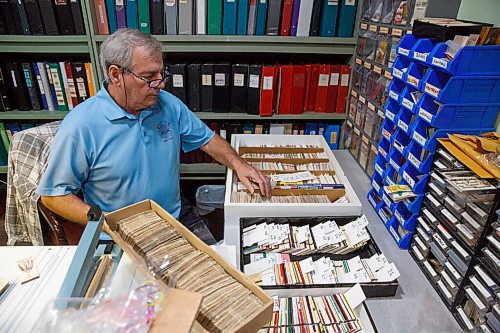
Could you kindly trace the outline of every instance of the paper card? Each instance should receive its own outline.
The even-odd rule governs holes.
[[[262,272],[273,267],[274,267],[274,260],[271,258],[266,258],[264,259],[259,261],[244,265],[244,273],[247,275],[252,275],[256,273]]]
[[[390,263],[392,264],[386,265],[383,268],[376,272],[374,274],[378,282],[390,282],[396,280],[400,275],[400,274],[394,263]]]
[[[375,254],[370,258],[365,261],[368,265],[371,271],[374,272],[378,271],[380,269],[386,264],[378,254]]]
[[[314,263],[311,257],[306,258],[306,259],[299,261],[300,268],[303,274],[306,274],[310,272],[315,270]]]
[[[313,262],[314,272],[317,274],[319,274],[326,270],[330,269],[325,257],[323,257]]]
[[[277,296],[272,296],[273,302],[273,312],[278,312],[280,308],[280,307],[279,304],[280,306],[279,297]]]
[[[270,177],[272,182],[296,182],[316,179],[316,178],[311,172],[307,171],[302,171],[304,172],[300,172],[285,174],[281,174],[271,175]]]
[[[20,269],[20,283],[23,284],[33,280],[39,277],[39,274],[36,266],[33,257],[27,257],[27,258],[17,261],[18,268]]]
[[[353,309],[354,309],[363,303],[366,299],[366,297],[362,289],[360,284],[357,284],[354,286],[346,292],[345,291],[345,296],[349,302],[349,303]]]
[[[298,243],[302,243],[307,241],[309,237],[310,233],[310,230],[308,225],[306,225],[298,228],[297,232],[297,236],[296,239]]]
[[[267,225],[266,223],[262,223],[262,224],[257,225],[256,232],[254,236],[255,237],[255,241],[260,244],[260,243],[267,242],[269,237],[267,229]]]
[[[256,262],[261,260],[265,258],[266,256],[266,254],[264,253],[256,253],[258,254],[253,253],[255,254],[250,254],[250,262]]]
[[[270,270],[269,272],[263,273],[262,274],[262,285],[265,286],[275,286],[276,284],[276,280],[275,276],[274,271]]]
[[[348,260],[347,259],[347,263],[351,272],[359,271],[364,270],[364,267],[361,260],[359,256],[357,256]]]

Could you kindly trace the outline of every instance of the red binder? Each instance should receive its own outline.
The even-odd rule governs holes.
[[[307,112],[308,108],[309,94],[310,89],[310,85],[312,69],[312,65],[308,64],[305,65],[306,71],[306,75],[305,88],[303,106],[303,112]]]
[[[326,111],[327,113],[331,113],[335,112],[336,103],[337,99],[338,89],[340,78],[340,65],[330,65],[330,82],[328,88],[327,100],[326,105]]]
[[[349,80],[351,69],[349,65],[341,65],[340,72],[340,84],[338,87],[338,91],[336,105],[336,112],[339,113],[345,113],[346,105],[346,99],[348,91],[349,85]]]
[[[290,30],[291,20],[293,8],[293,0],[284,0],[282,12],[281,33],[279,33],[283,36],[287,36],[290,34]]]
[[[275,82],[275,66],[270,66],[262,65],[261,91],[259,112],[260,116],[272,116],[273,112],[273,108],[275,99],[274,92],[275,92],[274,88]]]
[[[305,90],[306,76],[306,66],[302,65],[295,65],[294,68],[293,82],[291,104],[291,114],[299,114],[303,113],[303,103]]]
[[[316,95],[317,85],[318,87],[319,71],[319,65],[317,64],[312,64],[311,67],[311,77],[309,87],[309,93],[307,111],[314,111]]]
[[[278,106],[277,111],[278,109],[278,114],[290,114],[291,107],[292,89],[292,84],[294,73],[294,65],[279,65],[279,93]]]
[[[67,78],[68,82],[68,87],[70,94],[71,100],[74,108],[78,103],[78,97],[76,89],[75,83],[72,72],[71,65],[69,62],[65,62],[64,65]]]
[[[99,35],[108,35],[109,33],[108,23],[107,16],[106,8],[105,4],[105,0],[94,0],[94,6],[95,14],[98,30]]]
[[[330,65],[320,64],[318,72],[318,82],[316,90],[316,96],[314,110],[316,112],[326,112],[327,95],[328,91],[330,75]]]

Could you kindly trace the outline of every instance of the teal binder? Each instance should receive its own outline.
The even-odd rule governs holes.
[[[327,0],[323,0],[322,7],[322,16],[320,26],[320,36],[325,37],[333,37],[335,33],[337,20],[338,8],[338,1]]]
[[[339,11],[339,18],[338,23],[337,32],[336,36],[341,37],[351,37],[353,36],[355,17],[356,19],[357,4],[358,0],[341,0],[341,5]]]
[[[208,28],[207,31],[209,35],[220,35],[222,32],[222,11],[223,9],[222,0],[208,0],[207,7],[208,10],[207,15],[207,24]]]
[[[224,0],[223,15],[223,34],[226,35],[235,35],[236,33],[237,6],[237,4],[236,0]]]
[[[138,23],[137,12],[138,14],[137,8],[137,4],[136,0],[127,0],[126,5],[126,9],[127,27],[133,29],[137,29],[138,27]]]
[[[237,19],[237,34],[240,35],[246,35],[247,33],[248,16],[249,8],[249,0],[240,0],[239,2],[237,12],[238,10]]]
[[[117,30],[117,22],[115,8],[115,0],[105,0],[106,12],[107,12],[109,29],[110,34],[111,34]]]
[[[149,4],[149,0],[138,0],[138,18],[139,30],[145,33],[150,34],[150,21]]]
[[[258,3],[257,8],[257,12],[256,35],[265,35],[266,27],[267,12],[268,6],[267,0],[257,0]]]

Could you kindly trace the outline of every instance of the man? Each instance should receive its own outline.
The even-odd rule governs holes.
[[[189,151],[200,148],[221,163],[233,169],[242,183],[253,193],[252,181],[258,183],[262,195],[270,196],[269,178],[242,160],[226,141],[215,134],[176,97],[162,90],[169,76],[164,70],[161,45],[156,39],[137,30],[120,29],[105,40],[100,48],[100,60],[106,79],[97,95],[79,105],[65,117],[57,133],[52,146],[47,169],[37,189],[44,204],[53,211],[69,220],[82,224],[87,223],[87,213],[91,204],[97,205],[104,211],[112,211],[145,199],[153,199],[177,219],[181,208],[179,179],[180,170],[179,149]],[[81,189],[84,194],[84,202],[75,196]]]

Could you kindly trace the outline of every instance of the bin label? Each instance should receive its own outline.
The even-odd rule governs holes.
[[[383,157],[386,158],[387,156],[387,152],[381,147],[379,147],[378,150]]]
[[[424,109],[422,108],[420,108],[419,111],[419,116],[421,117],[428,122],[431,123],[433,118],[433,115]]]
[[[383,129],[382,134],[386,139],[390,141],[391,135],[387,130]]]
[[[401,55],[409,56],[410,49],[409,51],[409,49],[405,49],[401,47],[398,47],[398,53],[403,54]]]
[[[382,197],[384,202],[385,202],[388,207],[389,207],[393,204],[392,203],[386,195],[385,192]]]
[[[394,146],[399,152],[403,153],[404,147],[404,146],[397,141],[394,141]]]
[[[415,181],[408,175],[406,171],[403,172],[403,176],[404,180],[412,187],[412,190],[415,184]]]
[[[448,61],[444,59],[433,57],[432,62],[432,64],[442,68],[445,68],[446,70],[448,63]]]
[[[396,171],[399,171],[400,166],[391,158],[390,160],[390,164],[394,167],[395,170],[396,168]]]
[[[413,138],[423,146],[425,146],[426,142],[426,139],[421,135],[417,132],[414,132],[413,134]]]
[[[389,96],[395,100],[398,101],[398,93],[397,95],[394,91],[390,90],[392,91],[389,91]]]
[[[416,167],[419,168],[421,163],[414,155],[410,152],[408,156],[409,161]]]
[[[428,83],[427,82],[425,88],[425,92],[426,92],[430,94],[435,97],[439,97],[438,96],[440,92],[440,89]]]
[[[413,76],[409,75],[408,74],[407,81],[408,83],[418,88],[419,82],[419,80]]]
[[[414,103],[407,99],[408,98],[403,98],[402,104],[410,110],[414,109],[413,108]]]
[[[402,225],[404,225],[405,221],[403,217],[401,215],[397,209],[395,212],[396,219],[397,218]]]
[[[414,58],[422,61],[426,62],[427,58],[427,57],[429,54],[430,53],[426,53],[414,52]]]
[[[386,110],[386,115],[390,120],[394,121],[395,116],[396,115],[392,113],[392,112],[387,109]]]
[[[377,204],[375,202],[372,196],[370,196],[369,199],[370,202],[374,208],[375,208]]]
[[[398,120],[398,126],[404,131],[406,132],[404,133],[407,133],[409,129],[409,126],[401,120]]]
[[[402,79],[403,75],[403,72],[400,70],[396,68],[393,68],[393,76],[398,77],[396,78]]]
[[[375,164],[375,169],[382,177],[383,172],[382,168],[379,166],[381,165]]]
[[[376,183],[375,178],[372,182],[372,184],[373,188],[377,190],[377,192],[380,192],[380,187],[378,183]]]
[[[394,229],[393,227],[390,227],[390,231],[393,236],[398,243],[400,241],[400,237]]]

